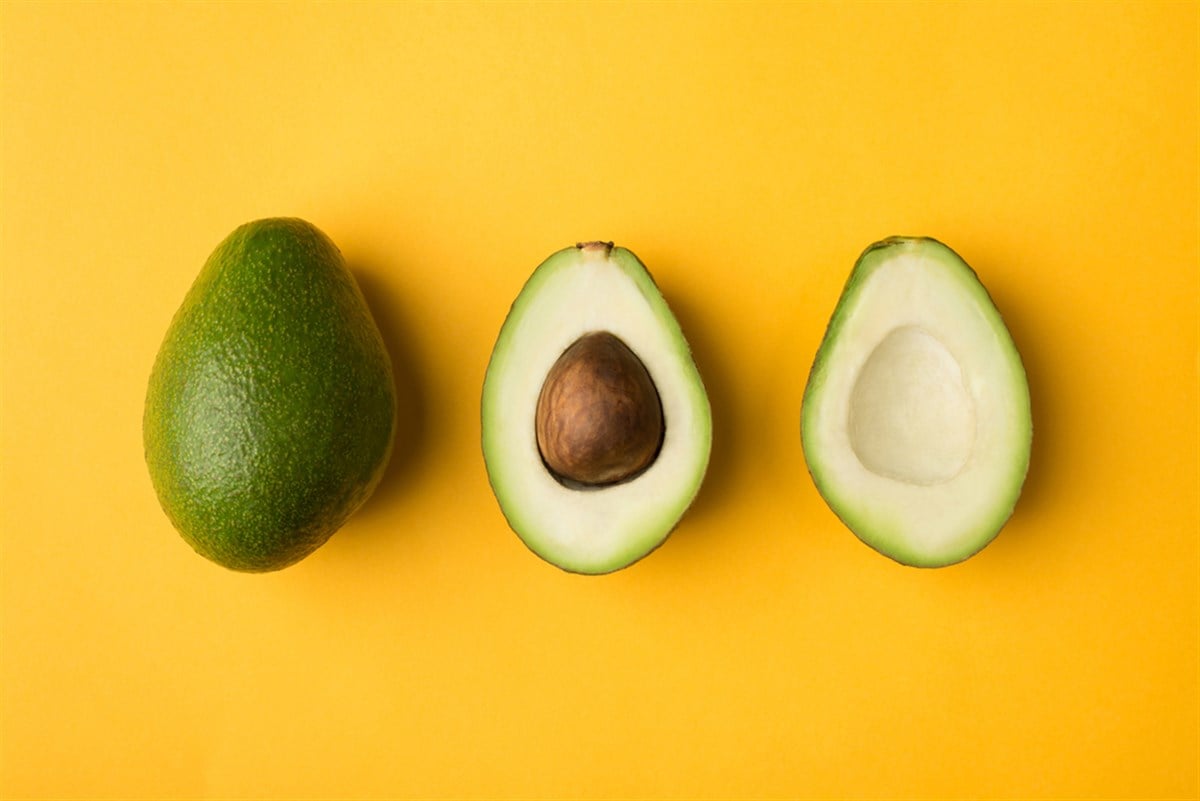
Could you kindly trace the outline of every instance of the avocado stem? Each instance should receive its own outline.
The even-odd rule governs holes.
[[[576,247],[584,251],[593,251],[604,250],[606,256],[610,253],[614,246],[612,241],[591,241],[587,242],[576,243]]]

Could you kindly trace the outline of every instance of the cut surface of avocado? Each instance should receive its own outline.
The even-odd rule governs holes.
[[[933,239],[896,237],[874,244],[861,255],[846,285],[817,354],[802,404],[802,443],[809,470],[820,493],[839,518],[865,543],[902,564],[934,568],[962,561],[988,545],[1011,515],[1020,493],[1029,463],[1032,433],[1029,393],[1023,366],[1009,332],[976,274],[955,252]]]
[[[666,539],[699,491],[707,466],[711,443],[711,415],[707,396],[683,333],[645,267],[629,250],[593,241],[558,251],[539,266],[518,296],[500,332],[486,373],[482,401],[482,444],[489,479],[504,516],[523,542],[540,557],[568,571],[591,574],[613,572],[646,555]],[[600,435],[616,442],[610,449],[594,441]],[[627,458],[611,450],[634,450]]]

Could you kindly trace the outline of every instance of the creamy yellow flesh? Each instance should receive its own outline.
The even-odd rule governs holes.
[[[484,449],[490,478],[505,515],[514,529],[534,551],[563,568],[580,572],[604,572],[622,567],[652,549],[665,538],[696,494],[706,468],[711,438],[711,422],[707,399],[681,333],[647,274],[631,253],[601,249],[557,253],[533,277],[506,322],[489,367],[484,394]],[[666,428],[661,450],[651,466],[631,481],[601,488],[583,490],[564,487],[545,467],[536,443],[535,410],[544,379],[562,352],[584,334],[606,330],[624,341],[645,365],[659,393]]]
[[[903,326],[890,331],[865,360],[849,398],[848,435],[852,449],[862,465],[872,473],[905,483],[930,486],[952,480],[966,466],[974,445],[976,419],[973,401],[964,383],[962,369],[949,350],[935,337],[914,326]]]

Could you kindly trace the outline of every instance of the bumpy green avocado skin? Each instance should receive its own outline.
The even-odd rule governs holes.
[[[170,325],[152,370],[146,400],[143,429],[146,462],[162,508],[183,537],[199,554],[233,570],[256,572],[276,570],[299,561],[324,543],[367,498],[379,482],[391,452],[396,409],[391,365],[379,332],[362,295],[335,245],[313,225],[299,219],[266,219],[240,226],[211,254]]]

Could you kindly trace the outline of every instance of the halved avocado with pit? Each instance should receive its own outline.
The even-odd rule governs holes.
[[[490,483],[509,526],[533,552],[569,572],[596,574],[619,570],[646,555],[665,540],[696,496],[705,475],[711,446],[711,414],[706,392],[682,331],[647,270],[631,251],[603,242],[587,242],[556,252],[538,267],[516,299],[501,330],[486,373],[482,401],[482,446]]]

